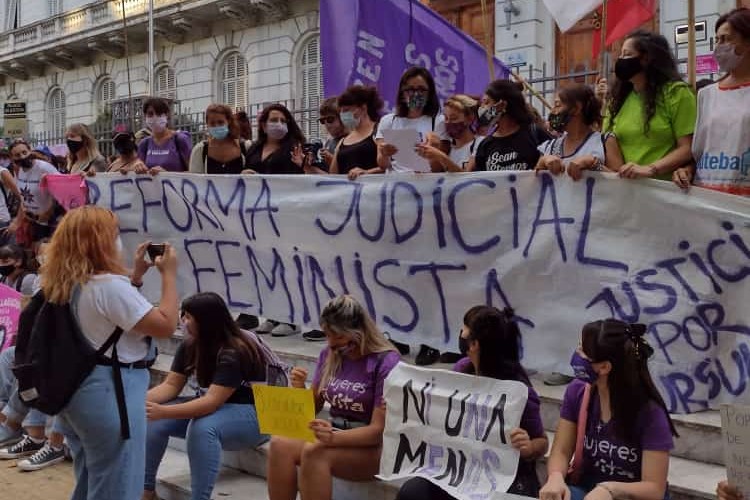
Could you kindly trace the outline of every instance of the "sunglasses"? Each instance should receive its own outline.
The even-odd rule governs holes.
[[[338,118],[333,116],[329,116],[327,117],[323,117],[318,120],[320,124],[325,124],[329,125],[334,123],[337,119]]]

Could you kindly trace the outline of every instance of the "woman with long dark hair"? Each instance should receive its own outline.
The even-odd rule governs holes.
[[[478,305],[471,308],[465,314],[459,341],[459,350],[465,357],[455,364],[454,371],[484,377],[521,382],[528,387],[528,399],[521,418],[520,427],[510,430],[511,446],[519,450],[521,458],[515,480],[508,491],[513,494],[536,497],[539,491],[539,482],[536,472],[536,460],[544,456],[547,450],[548,442],[542,423],[540,411],[540,399],[532,387],[528,376],[520,361],[521,334],[510,307],[502,311],[494,307]],[[411,478],[401,488],[395,500],[452,500],[452,496],[428,480],[421,478]]]
[[[375,87],[367,87],[360,85],[355,85],[346,89],[338,98],[339,115],[344,128],[349,131],[336,147],[330,169],[330,174],[345,174],[352,180],[362,175],[377,173],[383,173],[377,164],[377,145],[374,137],[383,104],[383,101]]]
[[[483,140],[478,146],[474,157],[470,159],[466,167],[466,171],[489,171],[530,170],[535,167],[540,156],[537,146],[551,137],[534,123],[534,118],[518,85],[507,80],[494,80],[487,88],[482,98],[478,113],[478,121],[484,127],[495,128],[494,133]]]
[[[273,104],[263,109],[258,119],[258,138],[248,152],[248,165],[244,173],[271,174],[304,174],[303,168],[304,156],[302,150],[302,145],[305,141],[305,137],[288,108],[281,104]]]
[[[648,369],[648,359],[654,352],[645,339],[646,325],[630,324],[614,319],[607,319],[586,324],[583,328],[580,345],[573,354],[571,363],[576,379],[568,386],[563,401],[557,430],[547,466],[549,479],[540,492],[540,500],[570,500],[627,498],[638,500],[665,498],[669,463],[669,452],[673,447],[673,438],[678,436],[662,398],[654,384]],[[583,447],[576,449],[578,426],[583,424],[582,417],[585,421]],[[573,454],[577,454],[574,476],[566,478]]]
[[[616,80],[612,89],[608,115],[605,120],[603,130],[614,133],[622,151],[625,163],[619,171],[621,177],[631,179],[648,177],[671,179],[674,170],[692,162],[691,147],[696,118],[696,101],[694,93],[681,78],[670,45],[662,35],[643,31],[636,31],[627,38],[622,47],[621,54],[615,65]]]
[[[388,130],[416,130],[421,136],[421,142],[444,146],[445,151],[448,151],[449,138],[445,129],[444,119],[440,113],[440,104],[434,79],[428,70],[422,67],[411,67],[402,74],[396,98],[396,111],[383,116],[379,124],[375,137],[378,144],[378,167],[384,172],[400,173],[413,171],[409,165],[402,165],[392,157],[397,153],[397,148],[385,141],[383,131]]]
[[[750,64],[750,8],[738,8],[720,17],[716,24],[716,44],[713,55],[725,76],[716,84],[707,86],[698,93],[698,116],[693,144],[693,156],[698,166],[685,167],[675,171],[673,181],[686,190],[692,181],[698,186],[732,194],[750,197],[750,175],[746,158],[750,148]]]
[[[220,468],[222,450],[235,450],[257,446],[266,438],[260,434],[250,382],[265,381],[267,361],[253,333],[242,331],[235,323],[223,299],[212,291],[193,295],[182,302],[181,312],[186,334],[176,353],[169,373],[165,381],[150,390],[147,395],[146,411],[148,418],[144,499],[155,498],[156,474],[171,435],[186,439],[190,466],[192,499],[209,500]],[[194,377],[197,384],[195,397],[179,398],[190,377]]]

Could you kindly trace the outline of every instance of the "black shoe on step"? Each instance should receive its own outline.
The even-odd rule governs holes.
[[[435,349],[423,344],[420,346],[420,350],[416,357],[415,361],[417,366],[423,366],[430,365],[435,363],[439,360],[440,356],[440,352],[436,349]]]
[[[461,354],[452,352],[445,352],[440,355],[439,361],[440,363],[453,364],[457,363],[461,359],[464,357]]]

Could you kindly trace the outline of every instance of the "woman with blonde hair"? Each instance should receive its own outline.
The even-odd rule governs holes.
[[[74,457],[76,484],[72,498],[78,500],[88,499],[131,500],[140,497],[143,488],[146,433],[146,417],[145,402],[149,381],[146,358],[150,356],[150,337],[168,337],[172,335],[178,322],[178,302],[176,286],[177,262],[174,249],[166,244],[163,256],[157,257],[154,264],[162,276],[161,296],[158,307],[154,307],[134,288],[150,265],[143,259],[149,242],[141,244],[135,254],[135,267],[130,279],[124,265],[117,218],[112,212],[100,207],[89,205],[69,211],[63,218],[52,238],[41,269],[41,291],[48,302],[55,304],[68,304],[83,334],[97,350],[120,327],[124,332],[117,343],[117,360],[111,359],[112,351],[108,350],[91,373],[81,384],[59,416],[66,430],[66,437]],[[120,365],[131,438],[121,439],[121,421],[115,394],[112,363]]]
[[[106,171],[108,166],[106,159],[101,154],[98,149],[97,142],[86,125],[79,123],[69,126],[65,134],[67,147],[69,152],[68,156],[67,169],[70,173],[77,173],[86,174]]]
[[[382,446],[382,438],[385,421],[385,410],[382,404],[384,380],[399,361],[398,351],[377,328],[362,306],[353,297],[345,295],[332,300],[325,306],[320,319],[321,329],[325,332],[328,345],[320,354],[312,384],[317,412],[328,402],[331,407],[331,420],[315,419],[309,425],[318,440],[314,443],[279,437],[272,438],[268,464],[268,486],[270,500],[294,500],[298,492],[307,500],[330,499],[332,494],[332,477],[337,477],[352,481],[367,481],[378,473]],[[293,368],[291,375],[291,386],[304,389],[307,373],[303,368]],[[299,482],[297,471],[300,465]]]
[[[477,111],[479,103],[475,98],[462,94],[458,94],[451,97],[445,102],[443,112],[445,119],[446,131],[451,140],[450,152],[446,154],[434,144],[423,144],[417,147],[417,153],[429,160],[433,172],[465,172],[470,159],[475,153],[478,146],[485,137],[476,134],[472,128],[477,118]]]

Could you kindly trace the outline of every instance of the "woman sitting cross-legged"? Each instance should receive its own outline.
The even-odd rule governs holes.
[[[321,315],[320,324],[329,345],[321,352],[312,385],[317,411],[327,402],[331,405],[331,420],[314,420],[310,426],[318,440],[314,443],[279,437],[272,438],[268,464],[268,486],[270,500],[295,500],[299,491],[305,500],[330,500],[332,495],[332,476],[352,481],[368,481],[378,474],[386,412],[382,402],[384,380],[399,360],[399,353],[377,328],[362,306],[351,296],[342,296],[328,302]],[[295,387],[304,388],[307,374],[302,368],[293,368],[291,384]],[[297,470],[300,465],[299,484]]]
[[[266,439],[260,434],[250,382],[266,380],[266,362],[264,351],[252,333],[241,331],[234,321],[223,299],[215,293],[197,293],[182,303],[182,317],[186,332],[185,339],[176,352],[172,366],[166,380],[148,392],[146,405],[148,418],[145,478],[143,499],[154,499],[157,470],[165,452],[170,436],[186,438],[188,458],[190,464],[192,500],[209,500],[220,468],[222,450],[235,450],[255,447]],[[191,374],[195,376],[199,387],[206,388],[199,397],[179,398]]]
[[[559,421],[547,466],[549,479],[540,492],[540,500],[611,500],[615,499],[652,500],[666,498],[669,452],[673,447],[673,436],[678,436],[664,403],[651,378],[646,361],[654,352],[644,339],[646,325],[625,323],[614,318],[586,324],[583,329],[580,343],[570,362],[577,379],[568,386],[563,401]],[[573,453],[578,454],[573,466],[573,474],[567,474]],[[583,427],[584,434],[577,438],[579,425]]]
[[[536,461],[546,453],[548,445],[540,414],[540,399],[532,387],[528,376],[519,359],[521,336],[517,323],[513,319],[513,311],[507,308],[502,312],[496,308],[487,306],[475,306],[468,310],[464,317],[464,323],[459,339],[459,350],[465,357],[455,364],[454,371],[501,380],[511,380],[521,382],[528,387],[528,399],[521,418],[520,427],[513,429],[510,433],[510,442],[513,447],[519,450],[520,460],[515,479],[508,492],[519,495],[534,497],[538,495],[540,485],[536,472]],[[450,500],[454,497],[426,479],[419,477],[408,480],[399,490],[396,500]]]

